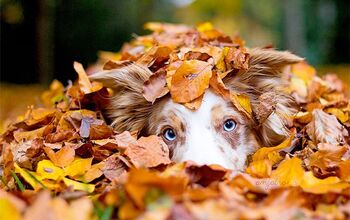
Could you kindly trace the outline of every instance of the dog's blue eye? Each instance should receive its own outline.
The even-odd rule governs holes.
[[[234,120],[230,119],[229,119],[225,121],[223,127],[224,130],[228,132],[232,131],[236,128],[236,124]]]
[[[176,134],[174,130],[170,128],[168,128],[164,130],[163,135],[164,138],[169,141],[174,141],[176,138]]]

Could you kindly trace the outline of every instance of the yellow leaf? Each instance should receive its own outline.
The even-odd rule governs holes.
[[[19,211],[10,201],[5,198],[0,198],[0,219],[3,220],[19,220],[21,219],[21,215]]]
[[[340,122],[344,123],[349,120],[349,115],[346,113],[345,113],[341,110],[337,108],[329,108],[324,111],[330,114],[335,115]]]
[[[58,180],[64,177],[64,173],[62,169],[56,166],[49,160],[43,160],[39,162],[37,166],[37,174],[39,174],[40,175],[42,179],[47,179]]]
[[[299,62],[299,63],[292,65],[292,73],[298,77],[306,82],[312,80],[316,73],[316,72],[315,68],[305,62]]]
[[[268,159],[272,161],[272,164],[274,164],[279,161],[281,159],[278,153],[279,151],[284,149],[290,147],[292,141],[295,135],[295,130],[293,130],[289,138],[288,138],[278,145],[274,147],[264,147],[257,150],[252,157],[253,161]]]
[[[231,100],[232,102],[235,107],[240,111],[244,113],[249,118],[253,117],[252,116],[252,110],[249,97],[247,95],[243,94],[238,94],[232,91],[230,92]]]
[[[301,183],[301,187],[302,187],[304,191],[317,194],[321,194],[330,192],[339,193],[343,190],[350,187],[349,183],[340,182],[339,178],[334,176],[328,177],[324,179],[319,179],[315,177],[311,171],[304,173],[304,177],[302,182]]]
[[[295,157],[290,159],[288,158],[281,162],[277,169],[272,172],[271,177],[277,181],[281,186],[298,186],[302,183],[305,171],[304,170],[301,166],[302,162],[299,158]]]
[[[92,184],[83,183],[66,178],[63,178],[63,180],[66,186],[68,187],[72,186],[74,190],[80,190],[85,191],[89,193],[91,193],[95,190],[95,186],[96,185]]]
[[[312,120],[312,114],[309,112],[303,112],[299,111],[294,117],[294,119],[301,123],[307,124],[308,123]]]
[[[264,159],[266,160],[262,160],[252,161],[249,165],[246,170],[246,174],[247,173],[255,177],[262,178],[266,178],[270,176],[271,174],[272,169],[272,165],[271,161]]]
[[[34,188],[32,189],[36,189],[40,188],[40,186],[35,180],[33,177],[37,178],[40,182],[41,178],[41,177],[36,174],[35,172],[27,171],[18,166],[18,164],[16,163],[14,164],[15,170],[15,172],[20,174],[28,184],[29,184]],[[31,174],[28,174],[29,173]]]
[[[226,70],[225,56],[228,54],[229,50],[229,48],[228,47],[224,47],[222,50],[220,55],[221,55],[217,61],[216,64],[216,68],[222,71],[223,72],[227,71]],[[227,76],[225,75],[222,77],[221,75],[221,78],[224,78],[224,76]]]
[[[102,161],[98,163],[91,166],[91,168],[84,174],[85,175],[78,180],[80,180],[84,182],[90,182],[95,179],[103,175],[103,170],[105,166],[105,162],[103,161]]]
[[[308,92],[306,82],[301,79],[296,77],[292,77],[290,87],[291,91],[294,91],[303,98],[306,98]]]
[[[304,188],[313,187],[318,185],[327,184],[332,184],[340,182],[339,178],[334,176],[328,177],[324,179],[320,179],[314,176],[312,172],[310,171],[306,172],[305,173],[304,178],[301,184],[302,187]]]
[[[199,23],[201,24],[197,25],[197,29],[199,32],[203,32],[213,30],[213,25],[209,22],[202,22],[204,23]]]
[[[81,176],[85,174],[91,167],[92,159],[94,158],[89,158],[85,159],[77,158],[71,164],[65,168],[65,175],[69,176],[73,178]]]

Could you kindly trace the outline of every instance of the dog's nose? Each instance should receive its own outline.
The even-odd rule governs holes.
[[[232,168],[232,166],[227,159],[227,154],[225,157],[225,154],[218,145],[215,141],[215,139],[209,129],[207,130],[202,130],[197,129],[193,132],[191,132],[191,136],[188,137],[186,145],[187,149],[182,156],[181,161],[192,161],[199,165],[207,165],[216,164],[224,167],[230,169]]]

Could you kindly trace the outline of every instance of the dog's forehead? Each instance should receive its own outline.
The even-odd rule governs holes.
[[[229,103],[226,101],[220,96],[209,90],[204,93],[202,102],[200,106],[197,110],[191,110],[184,106],[184,105],[173,102],[170,98],[165,105],[163,111],[166,114],[170,112],[174,113],[177,116],[182,118],[182,120],[187,120],[189,119],[194,120],[196,119],[201,120],[210,119],[214,109],[219,109],[221,110],[228,109]],[[198,123],[202,123],[205,121],[201,121]]]

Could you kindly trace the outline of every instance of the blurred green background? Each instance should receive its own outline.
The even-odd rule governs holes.
[[[206,0],[71,0],[67,1],[59,0],[1,0],[1,81],[17,83],[49,83],[54,77],[64,82],[75,77],[72,66],[74,60],[81,62],[86,66],[94,62],[97,58],[97,50],[118,51],[123,42],[130,40],[133,34],[144,34],[143,24],[148,21],[157,21],[183,23],[192,25],[202,21],[210,21],[224,31],[230,34],[239,33],[250,47],[271,44],[279,49],[288,49],[306,58],[312,64],[318,66],[333,64],[349,64],[349,0]]]
[[[157,21],[183,23],[192,25],[204,21],[210,21],[220,29],[229,34],[239,33],[249,47],[271,45],[282,50],[287,49],[301,56],[306,57],[309,62],[319,68],[321,73],[330,70],[339,74],[345,80],[349,80],[349,54],[350,50],[349,41],[349,0],[117,0],[8,0],[0,0],[1,14],[1,55],[0,116],[8,113],[12,106],[36,102],[34,94],[40,93],[53,79],[59,79],[66,85],[68,80],[77,78],[72,67],[73,61],[79,61],[86,67],[96,61],[98,50],[111,51],[118,51],[123,42],[130,40],[134,34],[144,34],[143,24],[148,21]],[[28,87],[30,92],[25,92]]]

